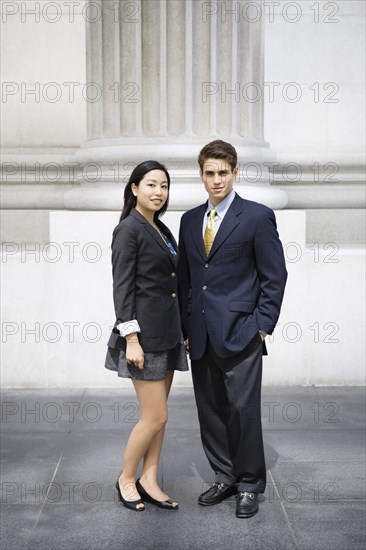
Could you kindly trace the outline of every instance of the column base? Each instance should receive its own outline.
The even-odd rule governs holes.
[[[121,208],[122,191],[134,167],[145,160],[156,160],[166,165],[170,173],[172,182],[169,208],[175,210],[186,210],[206,201],[207,195],[199,176],[198,153],[205,143],[221,138],[221,136],[210,136],[202,137],[185,135],[184,137],[169,136],[151,138],[141,137],[95,140],[88,141],[75,153],[75,161],[84,167],[78,179],[80,186],[65,193],[65,206],[69,209],[115,210]],[[235,187],[240,196],[266,205],[274,209],[283,209],[287,203],[287,195],[285,191],[271,186],[269,182],[269,167],[274,160],[268,144],[263,141],[247,140],[239,136],[226,138],[237,149],[239,164],[239,175]],[[87,168],[89,181],[95,177],[96,185],[85,185],[85,174]]]
[[[167,165],[168,169],[175,169],[188,166],[197,166],[197,160],[200,149],[206,144],[217,139],[223,139],[221,135],[199,136],[186,134],[182,136],[163,136],[149,137],[143,136],[112,139],[89,140],[82,145],[75,155],[75,161],[83,164],[98,162],[102,164],[117,163],[133,163],[138,164],[146,160],[156,160]],[[225,140],[233,145],[237,150],[239,162],[269,162],[273,160],[273,155],[270,150],[268,142],[248,139],[240,136],[228,136]]]

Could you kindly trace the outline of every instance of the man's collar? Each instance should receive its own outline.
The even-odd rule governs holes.
[[[222,215],[228,208],[231,204],[235,197],[236,192],[233,188],[232,191],[219,203],[216,206],[212,205],[211,201],[208,198],[208,204],[206,212],[207,211],[208,212],[213,208],[215,208],[216,212],[219,217],[222,217]]]

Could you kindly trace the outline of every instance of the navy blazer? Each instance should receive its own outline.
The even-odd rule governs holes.
[[[175,259],[160,235],[144,217],[136,209],[132,209],[128,217],[121,221],[113,231],[112,248],[113,294],[116,319],[113,329],[108,342],[109,347],[125,350],[126,344],[125,338],[120,336],[116,325],[132,320],[137,319],[141,329],[139,340],[143,350],[147,352],[162,351],[173,348],[181,338],[181,326],[177,293],[176,266],[178,255]],[[156,223],[159,228],[170,240],[177,252],[177,243],[168,228],[159,219]]]
[[[204,355],[208,336],[213,347],[218,356],[225,358],[241,353],[260,329],[268,334],[272,333],[279,317],[287,276],[283,248],[278,236],[274,212],[262,204],[242,199],[237,193],[219,228],[208,257],[205,252],[202,232],[204,215],[207,209],[207,203],[188,211],[182,216],[179,239],[180,256],[178,270],[178,287],[184,338],[189,337],[191,359],[198,360]]]

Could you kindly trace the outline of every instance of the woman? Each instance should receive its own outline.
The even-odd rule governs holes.
[[[170,499],[159,487],[157,481],[158,466],[167,418],[167,401],[175,370],[186,371],[188,366],[181,330],[177,292],[176,264],[177,260],[177,245],[171,232],[158,218],[167,211],[170,182],[169,174],[165,166],[155,161],[146,161],[137,166],[132,172],[124,194],[124,205],[119,224],[113,232],[112,248],[113,292],[116,320],[109,340],[105,368],[118,372],[119,377],[131,378],[139,401],[141,416],[130,435],[125,452],[123,469],[116,484],[120,499],[127,508],[138,511],[144,510],[143,500],[150,502],[161,508],[172,510],[178,509],[178,504]],[[143,458],[141,478],[135,481],[137,468]]]

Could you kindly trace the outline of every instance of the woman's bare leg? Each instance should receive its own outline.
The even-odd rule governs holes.
[[[165,425],[153,438],[144,456],[143,468],[141,476],[141,482],[146,491],[154,498],[160,501],[166,500],[170,497],[162,491],[158,485],[157,480],[159,462],[165,431]],[[167,373],[165,381],[166,401],[168,398],[173,379],[174,371],[170,369]]]
[[[136,500],[140,498],[135,485],[136,472],[139,464],[149,448],[154,437],[161,431],[163,431],[167,420],[167,409],[166,386],[165,380],[159,381],[153,381],[133,380],[140,407],[140,419],[132,431],[128,440],[125,452],[123,472],[119,478],[119,482],[123,498],[127,500]],[[143,507],[143,505],[138,505],[138,507]]]

